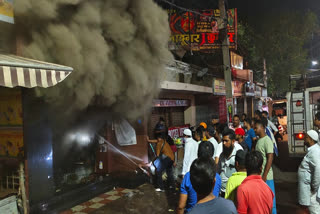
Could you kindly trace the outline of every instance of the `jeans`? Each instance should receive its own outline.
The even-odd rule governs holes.
[[[272,214],[277,214],[276,205],[276,196],[275,191],[274,180],[267,180],[266,183],[270,188],[272,191],[274,195],[273,202]]]
[[[166,171],[168,178],[169,183],[171,186],[174,182],[173,173],[173,161],[168,157],[164,155],[162,155],[159,157],[154,162],[154,164],[156,168],[156,172],[157,184],[158,188],[163,189],[164,189],[164,186],[162,176],[163,172]]]

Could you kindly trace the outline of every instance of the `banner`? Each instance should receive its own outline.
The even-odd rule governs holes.
[[[14,23],[14,19],[13,4],[13,0],[0,0],[0,21],[8,22],[9,23]]]
[[[201,50],[208,51],[221,48],[222,40],[219,33],[218,19],[220,18],[220,10],[216,9],[204,10],[194,10],[198,13],[190,12],[180,11],[174,9],[168,10],[171,33],[171,37],[169,43],[169,49],[174,50],[182,48],[186,48],[190,49],[194,51],[199,51]],[[228,35],[230,43],[230,49],[236,49],[237,39],[237,9],[231,9],[227,11],[228,18],[227,21]]]
[[[169,127],[168,130],[168,135],[173,139],[180,138],[178,137],[183,137],[183,134],[184,130],[189,128],[191,126],[187,125],[183,125],[185,126],[173,127]]]

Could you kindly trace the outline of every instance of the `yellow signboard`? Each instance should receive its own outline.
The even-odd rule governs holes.
[[[0,93],[0,126],[4,127],[19,126],[21,127],[23,123],[22,122],[23,118],[22,111],[21,89],[11,89],[1,88]]]
[[[0,21],[8,22],[13,24],[14,22],[14,17],[13,4],[13,0],[0,0]]]
[[[7,130],[0,130],[0,157],[23,157],[24,155],[23,135],[22,129],[21,131]]]

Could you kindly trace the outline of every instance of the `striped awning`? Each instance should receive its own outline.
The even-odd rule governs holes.
[[[39,87],[47,88],[55,85],[63,81],[73,70],[73,68],[65,66],[44,62],[31,59],[24,58],[12,55],[4,55],[0,54],[0,86],[9,87],[11,88],[19,86],[28,88]]]

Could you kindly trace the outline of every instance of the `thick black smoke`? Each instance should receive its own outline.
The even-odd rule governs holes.
[[[63,82],[56,86],[49,89],[38,90],[38,95],[44,97],[50,104],[66,113],[81,111],[98,99],[100,104],[111,108],[113,112],[119,113],[129,118],[134,118],[143,114],[144,110],[150,106],[152,99],[157,95],[161,75],[164,71],[166,62],[173,58],[167,48],[167,44],[170,34],[167,13],[151,0],[23,0],[15,2],[15,13],[17,21],[17,28],[23,29],[22,36],[26,37],[27,44],[23,51],[24,56],[74,67],[74,72]]]

